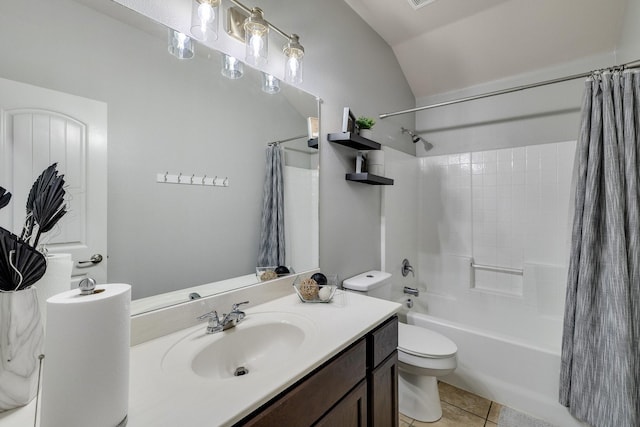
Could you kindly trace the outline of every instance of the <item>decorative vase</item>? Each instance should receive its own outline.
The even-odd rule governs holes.
[[[44,275],[33,285],[36,289],[42,322],[46,332],[46,300],[57,294],[71,290],[71,278],[73,266],[73,262],[71,254],[67,253],[60,254],[46,254],[46,260],[47,266]]]
[[[359,133],[360,135],[361,136],[368,139],[372,139],[373,138],[373,134],[372,129],[360,129]]]
[[[43,339],[43,328],[38,303],[36,288],[26,288],[28,289],[12,292],[0,292],[0,412],[26,405],[36,396],[37,391],[39,364],[39,357],[42,353]]]

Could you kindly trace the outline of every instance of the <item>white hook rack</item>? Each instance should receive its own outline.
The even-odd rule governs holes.
[[[201,186],[206,186],[229,187],[229,178],[216,176],[210,177],[206,175],[202,176],[199,176],[180,173],[176,174],[165,173],[158,173],[155,180],[159,183],[182,184]]]

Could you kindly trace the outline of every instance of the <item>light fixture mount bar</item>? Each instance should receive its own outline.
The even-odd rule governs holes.
[[[265,20],[270,28],[279,34],[283,37],[288,40],[292,37],[286,33],[273,24],[267,20]],[[252,9],[246,6],[240,2],[236,0],[230,0],[230,2],[234,4],[246,12],[250,14],[251,14]]]

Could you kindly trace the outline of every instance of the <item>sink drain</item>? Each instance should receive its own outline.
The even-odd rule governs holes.
[[[242,366],[237,368],[236,369],[234,372],[234,376],[241,376],[245,375],[249,373],[249,370],[246,368]]]

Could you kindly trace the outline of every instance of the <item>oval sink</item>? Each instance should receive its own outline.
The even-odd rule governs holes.
[[[163,359],[162,365],[165,370],[183,369],[189,367],[192,372],[201,377],[219,380],[233,379],[238,376],[249,377],[286,368],[288,359],[295,357],[312,335],[313,323],[301,316],[288,313],[262,312],[264,313],[248,313],[245,319],[235,327],[215,334],[204,334],[205,325],[201,325],[201,330],[193,332],[176,343],[167,353]]]

